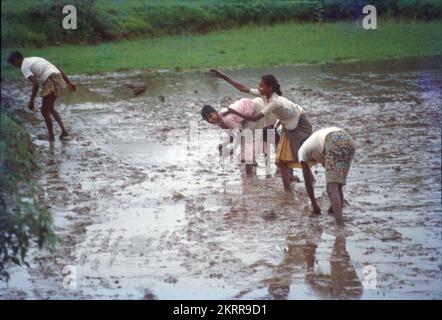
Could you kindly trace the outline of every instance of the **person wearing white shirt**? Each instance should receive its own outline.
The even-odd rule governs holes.
[[[331,203],[330,214],[334,214],[337,226],[344,226],[342,211],[344,200],[342,188],[346,183],[347,178],[355,151],[355,144],[352,137],[345,131],[337,127],[328,127],[317,131],[310,136],[302,145],[298,153],[298,158],[301,164],[305,182],[305,186],[313,207],[313,215],[321,215],[321,210],[318,205],[314,193],[313,183],[310,178],[311,172],[308,162],[312,162],[320,163],[325,167],[326,187]]]
[[[264,101],[265,107],[261,112],[256,115],[249,116],[240,113],[235,110],[229,110],[249,121],[257,121],[271,113],[278,118],[283,127],[283,131],[282,136],[277,148],[275,161],[281,173],[285,191],[291,192],[291,187],[290,182],[296,179],[291,173],[291,169],[300,167],[298,160],[298,151],[303,142],[312,134],[312,127],[302,107],[283,97],[278,80],[272,75],[266,75],[262,76],[257,89],[251,89],[235,81],[219,70],[211,69],[210,74],[215,77],[222,79],[226,81],[240,91],[246,93],[261,97]]]
[[[32,82],[33,87],[32,92],[28,106],[29,110],[34,110],[34,106],[35,98],[38,92],[40,83],[42,84],[41,96],[42,100],[41,112],[45,120],[48,131],[50,143],[54,141],[54,135],[51,116],[52,115],[61,128],[61,132],[60,139],[66,139],[69,135],[58,112],[55,110],[54,106],[56,98],[61,94],[64,79],[70,91],[75,91],[76,87],[69,79],[61,69],[43,58],[35,57],[24,58],[21,53],[17,51],[13,51],[9,55],[7,62],[16,68],[20,68],[25,78]]]

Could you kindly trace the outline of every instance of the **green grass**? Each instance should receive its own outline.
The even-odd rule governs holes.
[[[1,42],[3,47],[40,47],[67,44],[87,44],[133,38],[142,36],[146,37],[192,33],[206,33],[210,31],[233,28],[250,24],[257,25],[270,25],[285,22],[330,22],[347,20],[362,21],[362,9],[366,2],[362,0],[301,0],[295,1],[251,0],[80,0],[1,0]],[[376,6],[379,17],[401,18],[424,21],[435,19],[442,19],[442,0],[372,0],[368,3]],[[62,9],[65,4],[76,5],[78,18],[78,29],[66,31],[61,27]]]
[[[302,63],[315,63],[355,59],[378,59],[396,57],[435,55],[442,54],[442,21],[418,22],[389,22],[380,20],[377,30],[363,30],[360,24],[347,22],[329,23],[286,24],[262,27],[248,26],[237,29],[210,33],[205,35],[171,36],[143,39],[137,39],[93,45],[70,45],[38,49],[30,48],[21,49],[25,56],[42,56],[61,66],[70,74],[86,74],[139,69],[197,69],[213,67],[261,67]],[[5,63],[8,50],[2,49],[2,78],[20,78],[22,74]]]

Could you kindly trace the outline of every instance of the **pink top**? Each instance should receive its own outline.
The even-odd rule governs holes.
[[[252,116],[255,110],[255,107],[251,99],[243,98],[228,106],[232,109],[238,112],[247,116]],[[228,111],[227,108],[222,109],[220,114],[225,125],[230,129],[242,129],[242,123],[245,119],[233,113],[226,114],[228,115],[223,116],[222,113]]]

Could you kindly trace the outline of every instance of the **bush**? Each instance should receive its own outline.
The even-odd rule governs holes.
[[[10,261],[19,265],[23,264],[27,265],[26,258],[28,250],[35,240],[39,248],[45,247],[52,248],[57,241],[52,229],[52,218],[49,212],[40,202],[38,198],[39,187],[32,178],[33,172],[37,167],[36,162],[37,154],[36,150],[24,128],[16,121],[2,111],[0,115],[0,280],[7,281],[9,277],[5,264]]]
[[[251,24],[265,25],[291,21],[298,22],[319,22],[361,19],[363,7],[367,1],[359,0],[287,1],[254,0],[242,1],[187,1],[99,0],[30,0],[26,1],[2,0],[2,27],[1,42],[3,47],[44,46],[60,44],[90,43],[142,36],[158,36],[168,34],[176,34],[202,32]],[[442,18],[442,0],[373,0],[369,3],[376,6],[378,15],[426,20]],[[78,30],[65,30],[61,27],[62,9],[65,4],[73,4],[77,7]]]

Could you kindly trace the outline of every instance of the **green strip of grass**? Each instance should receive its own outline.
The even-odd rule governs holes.
[[[145,37],[183,34],[188,33],[198,34],[252,24],[257,25],[269,25],[287,22],[330,22],[350,20],[359,21],[363,19],[362,9],[367,1],[342,0],[181,0],[13,0],[1,0],[1,42],[3,47],[42,47],[67,44],[94,44],[98,42]],[[375,6],[379,17],[401,18],[424,21],[442,18],[442,2],[438,0],[369,0],[370,4]],[[66,4],[74,5],[77,9],[79,28],[74,31],[61,28],[62,9]]]
[[[418,22],[397,22],[378,20],[378,30],[363,30],[361,24],[349,22],[296,24],[292,23],[266,27],[248,26],[227,31],[215,32],[204,35],[171,36],[106,43],[95,45],[70,45],[38,49],[28,48],[21,49],[25,56],[42,56],[60,65],[70,74],[86,74],[139,69],[188,69],[216,67],[261,67],[279,65],[360,59],[366,60],[398,57],[436,55],[442,54],[442,21]],[[21,72],[6,65],[7,50],[2,49],[2,78],[21,77]]]

